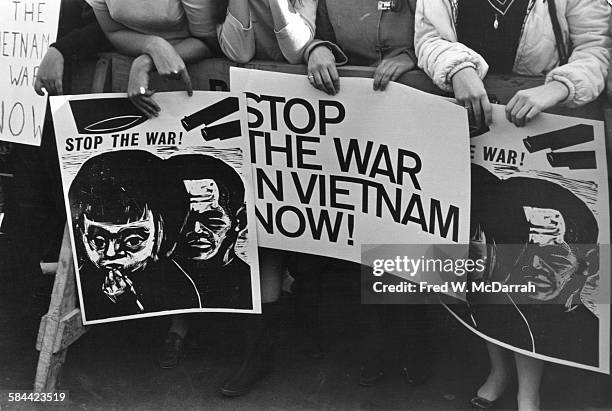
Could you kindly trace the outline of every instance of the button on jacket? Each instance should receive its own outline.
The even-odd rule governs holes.
[[[325,44],[336,54],[336,61],[340,64],[348,63],[352,65],[377,66],[382,59],[392,57],[405,52],[416,62],[414,50],[414,11],[416,7],[416,0],[397,0],[396,10],[378,10],[378,1],[372,0],[320,0],[317,15],[317,32],[316,39],[308,48],[306,52],[306,61],[311,50],[321,44]]]

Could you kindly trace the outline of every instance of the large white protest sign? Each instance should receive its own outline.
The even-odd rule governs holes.
[[[21,0],[4,0],[0,15],[0,82],[0,140],[31,145],[40,145],[47,100],[47,96],[40,96],[36,94],[33,87],[39,65],[48,48],[56,39],[61,1]]]
[[[465,325],[485,338],[505,347],[534,357],[572,366],[609,373],[610,300],[610,211],[604,127],[603,122],[570,117],[542,114],[524,127],[516,127],[506,119],[503,106],[494,106],[494,120],[489,131],[471,139],[472,163],[472,239],[487,246],[491,269],[484,278],[476,279],[477,284],[531,285],[533,289],[528,293],[505,292],[488,293],[478,291],[467,294],[470,307],[450,303],[449,308]]]
[[[84,323],[89,324],[185,312],[261,312],[254,206],[252,196],[244,97],[240,94],[196,91],[191,98],[184,92],[156,93],[155,98],[161,109],[159,116],[148,119],[122,94],[52,97],[51,102],[64,190]]]
[[[362,246],[366,245],[380,253],[385,253],[385,244],[467,244],[469,220],[469,151],[468,128],[465,110],[439,98],[399,84],[391,84],[385,92],[373,92],[370,79],[343,78],[340,92],[333,97],[311,87],[304,76],[231,68],[231,89],[246,92],[249,115],[249,129],[258,222],[258,241],[261,246],[325,256],[361,263]]]

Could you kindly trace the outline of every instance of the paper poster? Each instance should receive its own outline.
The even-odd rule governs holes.
[[[0,88],[0,140],[31,145],[40,145],[47,101],[47,96],[40,96],[33,90],[38,67],[48,48],[56,39],[61,1],[10,1],[6,0],[0,18],[0,74],[3,82]]]
[[[471,239],[476,248],[480,246],[489,263],[489,270],[483,276],[471,279],[472,292],[467,293],[468,306],[461,304],[448,304],[449,309],[467,326],[489,340],[516,351],[554,362],[609,373],[610,255],[610,212],[604,128],[603,122],[555,115],[542,114],[522,128],[518,128],[506,120],[504,106],[494,106],[494,120],[490,130],[471,139],[472,163],[472,206]],[[492,292],[486,288],[494,284],[530,287],[528,292],[503,291]]]
[[[412,252],[421,256],[418,245],[447,244],[467,244],[469,220],[469,196],[465,189],[469,184],[469,137],[467,119],[464,109],[434,96],[392,82],[385,92],[373,92],[370,79],[344,78],[340,92],[333,97],[313,88],[304,76],[231,68],[231,90],[245,92],[248,106],[248,116],[258,229],[259,246],[325,256],[361,263],[363,254],[380,256],[389,250],[387,244],[412,244]]]
[[[123,94],[52,97],[51,102],[68,216],[84,324],[89,324],[177,313],[198,312],[261,312],[257,247],[246,129],[244,99],[240,94],[196,91],[191,98],[184,92],[156,93],[155,99],[161,108],[160,116],[149,119],[142,115]]]

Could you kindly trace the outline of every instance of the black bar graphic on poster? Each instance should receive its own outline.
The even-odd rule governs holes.
[[[218,139],[223,140],[227,139],[241,136],[241,129],[240,120],[233,121],[209,127],[205,127],[201,129],[201,133],[203,138],[207,141]]]
[[[142,123],[148,119],[140,110],[134,106],[132,102],[127,98],[101,98],[103,99],[79,100],[73,100],[69,101],[70,106],[79,134],[104,134],[122,131],[126,130]]]
[[[548,161],[552,167],[558,168],[563,167],[567,167],[570,169],[596,169],[596,155],[595,151],[576,151],[574,152],[556,152],[548,153],[547,156]]]
[[[228,97],[191,115],[185,117],[180,121],[186,131],[190,131],[201,126],[206,126],[213,123],[238,111],[239,109],[239,102],[238,98],[232,97]]]
[[[530,153],[533,153],[541,150],[548,149],[556,150],[580,144],[591,141],[594,141],[594,130],[593,126],[583,124],[582,124],[534,136],[529,136],[523,140],[525,146]]]

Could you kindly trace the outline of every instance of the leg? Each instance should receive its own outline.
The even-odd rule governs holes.
[[[390,305],[376,305],[374,306],[367,306],[366,310],[375,310],[375,314],[373,317],[373,323],[367,339],[361,373],[359,379],[359,385],[366,387],[373,386],[382,379],[385,373],[393,362],[392,356],[396,353],[398,348],[397,339],[390,330],[394,327],[394,312],[398,307]]]
[[[282,275],[285,268],[285,254],[281,251],[266,249],[259,249],[260,261],[260,274],[262,309],[262,315],[246,314],[244,328],[246,332],[246,347],[243,361],[240,369],[229,378],[220,389],[223,395],[229,397],[235,397],[247,394],[255,384],[271,371],[274,341],[273,329],[277,322],[278,306],[277,302],[280,296]]]
[[[399,364],[403,367],[403,373],[407,383],[411,386],[415,386],[423,384],[431,375],[432,361],[432,343],[428,305],[424,304],[408,304],[397,308],[402,317],[398,323],[400,332],[399,333],[402,344],[400,350],[402,357]]]
[[[321,288],[321,274],[325,265],[325,261],[324,257],[302,254],[296,254],[292,256],[290,267],[290,271],[295,279],[293,290],[294,307],[296,324],[299,331],[298,335],[301,346],[301,350],[312,359],[318,359],[322,357],[323,353],[320,342],[319,311]]]
[[[518,409],[522,411],[531,411],[540,409],[540,387],[544,366],[544,362],[540,360],[520,354],[514,353],[518,378],[518,393],[517,397]]]
[[[190,328],[190,326],[187,315],[177,315],[172,317],[171,324],[170,328],[168,332],[170,333],[174,333],[178,335],[184,339]]]
[[[190,327],[188,315],[177,315],[172,317],[170,327],[162,345],[158,358],[159,366],[163,369],[170,369],[175,367],[178,365],[179,359],[183,351],[184,341]]]
[[[477,395],[479,397],[489,401],[495,401],[501,396],[509,383],[511,374],[510,359],[509,353],[504,349],[492,343],[487,343],[487,348],[489,355],[491,365],[491,369],[486,381],[478,390]]]
[[[277,302],[281,294],[282,276],[286,266],[285,261],[285,253],[281,251],[269,249],[260,249],[259,253],[260,261],[260,274],[261,294],[262,304],[272,303]]]

